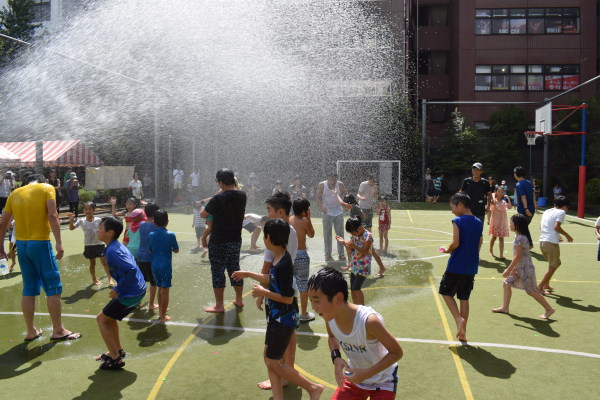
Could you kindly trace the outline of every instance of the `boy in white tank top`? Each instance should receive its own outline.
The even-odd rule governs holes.
[[[309,278],[308,291],[313,309],[327,321],[328,341],[338,387],[331,400],[360,399],[386,400],[395,398],[397,381],[397,362],[403,355],[402,349],[391,333],[384,326],[383,318],[370,307],[348,303],[348,285],[341,272],[326,266]],[[348,362],[342,358],[340,349],[343,350]]]

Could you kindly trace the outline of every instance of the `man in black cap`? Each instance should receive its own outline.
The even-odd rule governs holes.
[[[483,171],[483,167],[481,163],[477,162],[472,165],[472,177],[465,178],[461,187],[460,192],[465,193],[470,197],[471,210],[472,214],[479,218],[483,224],[485,215],[489,205],[490,199],[489,193],[491,189],[488,180],[481,177]]]
[[[234,287],[236,300],[232,303],[239,307],[243,307],[242,293],[243,287],[243,280],[233,281],[230,275],[235,271],[240,270],[239,259],[242,240],[241,233],[246,204],[246,195],[243,191],[237,190],[233,171],[226,169],[220,169],[216,175],[216,181],[220,188],[220,192],[212,197],[201,213],[202,219],[212,215],[212,229],[208,246],[209,252],[209,260],[211,265],[212,281],[216,304],[205,308],[205,312],[224,313],[224,290],[226,283],[225,270],[230,278],[230,284]]]

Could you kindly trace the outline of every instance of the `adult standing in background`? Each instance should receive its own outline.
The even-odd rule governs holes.
[[[362,212],[364,213],[365,217],[363,224],[367,230],[371,231],[372,226],[373,212],[372,205],[373,207],[373,201],[377,199],[379,194],[377,182],[374,176],[370,175],[367,181],[362,182],[359,186],[357,196],[359,200],[358,205]]]
[[[133,178],[131,182],[130,180],[129,186],[129,190],[131,191],[132,198],[133,197],[137,199],[140,200],[144,197],[143,184],[139,179],[139,175],[137,171],[133,174]]]
[[[514,168],[514,177],[518,181],[516,185],[515,196],[517,212],[524,215],[526,218],[529,225],[535,212],[536,205],[534,201],[534,191],[532,183],[526,179],[526,171],[522,165]]]
[[[192,191],[192,196],[194,201],[198,200],[200,195],[200,187],[199,189],[200,181],[200,171],[197,169],[191,173],[189,178]]]
[[[148,174],[148,172],[144,172],[144,176],[142,179],[143,187],[145,188],[145,192],[146,196],[148,196],[152,197],[154,194],[152,186],[153,181]]]
[[[177,165],[175,169],[174,169],[172,173],[173,179],[173,184],[174,202],[180,201],[180,193],[183,186],[183,182],[184,172],[185,171],[181,170],[179,165]]]
[[[289,187],[288,192],[292,201],[299,198],[306,199],[308,198],[308,190],[306,186],[302,185],[302,183],[299,175],[296,175],[294,179],[292,184]]]
[[[484,223],[485,215],[489,207],[490,199],[489,193],[491,189],[488,180],[487,180],[481,176],[483,172],[483,167],[481,163],[477,162],[472,165],[472,177],[465,178],[462,184],[460,191],[469,195],[472,214],[479,218],[483,224]]]
[[[8,198],[11,193],[15,188],[16,184],[15,180],[14,175],[11,171],[7,171],[2,178],[2,182],[0,184],[0,214],[4,208]]]
[[[61,341],[79,339],[81,335],[65,329],[62,324],[61,317],[61,300],[62,286],[57,261],[63,257],[64,250],[62,246],[60,224],[56,207],[55,188],[45,182],[46,178],[41,175],[31,175],[26,178],[27,184],[13,192],[9,197],[0,222],[0,237],[4,238],[9,224],[13,217],[18,228],[16,234],[16,244],[19,262],[21,269],[23,282],[22,299],[21,306],[27,329],[25,342],[30,342],[40,337],[42,331],[36,328],[34,322],[34,317],[36,297],[40,295],[40,285],[45,290],[47,306],[52,322],[52,332],[50,339],[56,341]],[[50,230],[55,238],[56,258],[52,249],[52,245],[50,241]],[[4,239],[0,243],[0,258],[7,258],[4,249]]]
[[[534,201],[535,207],[537,210],[538,206],[537,205],[539,197],[541,190],[540,185],[538,184],[536,179],[532,179],[532,184],[534,192]]]
[[[333,173],[328,176],[327,180],[319,183],[315,194],[317,203],[323,213],[323,231],[325,250],[325,261],[333,261],[332,254],[332,235],[331,231],[333,227],[337,236],[344,237],[344,225],[343,210],[338,198],[342,198],[348,193],[343,183],[339,181],[337,174]],[[343,243],[336,241],[339,256],[339,260],[345,260],[345,248]]]
[[[425,196],[426,198],[429,197],[430,192],[430,188],[432,180],[431,169],[429,168],[427,168],[425,174]]]
[[[239,307],[243,307],[242,293],[243,289],[243,280],[234,281],[231,277],[232,273],[240,270],[239,259],[242,240],[241,233],[247,199],[245,192],[236,189],[235,178],[233,171],[226,169],[220,169],[216,175],[216,181],[220,188],[220,192],[213,196],[200,214],[201,218],[206,218],[210,215],[213,219],[210,240],[208,244],[209,256],[211,267],[213,289],[216,302],[214,306],[206,307],[203,311],[215,313],[224,313],[224,290],[226,282],[225,275],[226,270],[230,279],[230,283],[235,291],[235,299],[234,304]]]
[[[55,188],[56,193],[56,207],[58,211],[62,202],[62,190],[60,182],[60,179],[57,178],[57,174],[55,170],[51,169],[49,174],[48,183]]]
[[[79,191],[80,185],[75,172],[71,172],[69,176],[69,180],[67,182],[66,186],[67,196],[67,200],[69,204],[69,212],[75,214],[75,218],[78,218],[78,209],[80,197],[79,196]]]

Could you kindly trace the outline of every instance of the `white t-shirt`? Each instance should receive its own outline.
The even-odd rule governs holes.
[[[245,227],[249,224],[254,224],[257,226],[259,225],[262,218],[263,217],[257,214],[246,214],[246,216],[243,221],[242,226]]]
[[[133,197],[138,198],[136,199],[141,199],[141,193],[142,185],[143,187],[142,181],[138,180],[139,181],[133,180],[129,183],[129,185],[132,189],[132,193]]]
[[[173,174],[174,182],[177,183],[182,183],[183,181],[183,177],[184,173],[183,170],[181,170],[175,169],[174,171],[173,169]]]
[[[288,243],[286,247],[287,251],[290,255],[293,262],[295,259],[298,248],[297,234],[293,226],[290,225],[290,232],[288,240]],[[274,259],[274,255],[272,251],[268,249],[264,249],[264,261],[272,263]]]
[[[595,225],[596,227],[600,227],[600,217],[598,217],[598,218]]]
[[[88,221],[87,218],[80,218],[75,222],[74,227],[81,227],[84,233],[84,245],[87,246],[96,245],[100,245],[105,244],[97,238],[97,234],[101,221],[100,217],[94,217],[93,221]]]
[[[358,202],[358,206],[362,209],[371,209],[374,198],[375,192],[377,188],[376,184],[372,186],[369,185],[369,181],[365,181],[360,184],[358,192],[360,194],[366,198],[366,200],[362,200],[359,198]]]
[[[556,208],[552,208],[545,211],[542,216],[541,225],[540,242],[544,241],[559,244],[560,239],[560,235],[554,228],[555,224],[557,221],[562,224],[564,221],[566,213],[564,210]]]
[[[191,181],[191,185],[194,187],[198,187],[199,185],[199,180],[200,176],[199,173],[194,172],[190,175]]]

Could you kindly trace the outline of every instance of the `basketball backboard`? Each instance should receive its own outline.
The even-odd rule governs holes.
[[[546,135],[552,133],[552,103],[548,102],[543,106],[536,109],[535,132],[542,132]]]

